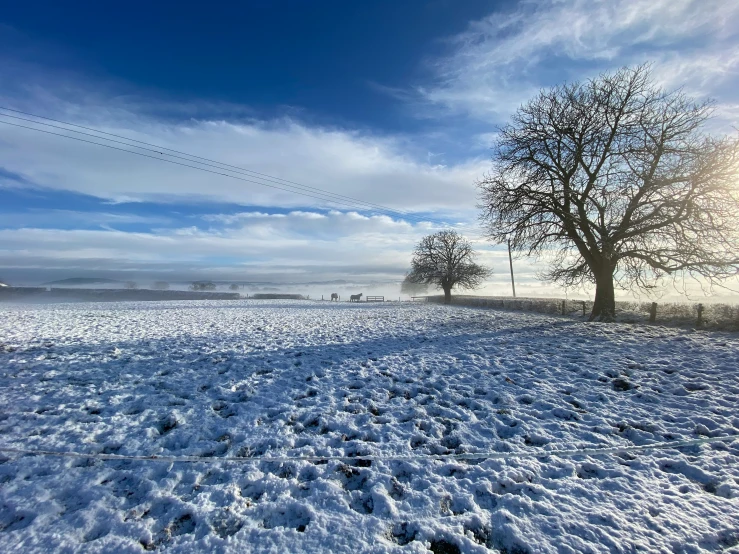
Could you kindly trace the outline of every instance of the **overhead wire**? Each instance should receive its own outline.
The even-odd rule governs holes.
[[[364,211],[372,211],[406,220],[412,223],[428,223],[450,227],[462,231],[473,231],[472,227],[452,224],[438,219],[414,215],[408,212],[373,203],[288,180],[173,149],[80,125],[0,106],[0,109],[87,130],[122,139],[126,142],[47,123],[0,112],[1,116],[78,134],[158,154],[159,156],[154,156],[89,140],[5,121],[0,119],[0,123],[76,140],[178,165],[240,180],[242,181],[306,196],[341,206]],[[166,156],[199,165],[184,164],[160,156]],[[245,175],[251,179],[232,175],[232,173]],[[213,171],[199,166],[207,166],[220,171]],[[184,156],[173,155],[167,152],[173,152]],[[476,236],[471,238],[479,239],[484,237]],[[474,229],[474,233],[479,233],[479,229]],[[129,144],[132,142],[145,145]]]
[[[148,158],[198,170],[239,180],[273,188],[283,190],[279,187],[243,178],[237,176],[206,169],[204,168],[153,156],[139,152],[128,150],[114,146],[101,143],[50,131],[0,120],[0,123],[44,133],[100,146]],[[320,200],[330,201],[327,199],[311,195],[307,195]]]
[[[122,141],[101,137],[96,135],[45,123],[26,118],[0,113],[0,116],[7,117],[53,128],[66,131],[78,133],[83,135],[104,140],[123,145],[148,151],[178,159],[200,164],[205,166],[227,171],[244,174],[251,176],[251,172],[258,175],[264,175],[224,163],[212,160],[214,164],[194,161],[190,158],[208,159],[184,153],[186,157],[170,154],[166,154],[159,150],[167,150],[176,151],[155,145],[151,145],[157,149],[148,148],[139,146]],[[363,201],[342,195],[323,190],[305,186],[305,189],[309,189],[323,196],[332,198],[335,197],[349,200],[366,205],[362,209],[370,208],[393,212],[397,210],[383,206]],[[286,183],[292,183],[277,177],[274,178],[266,176],[259,178],[268,182],[279,184],[290,187],[289,192],[298,192],[290,189],[304,186],[296,183],[294,187],[288,184],[283,184],[282,181]],[[403,214],[405,218],[412,215],[405,212],[398,210],[397,213]],[[237,169],[224,169],[228,167],[233,167]],[[128,141],[134,139],[124,139]],[[137,143],[143,141],[133,141]],[[299,192],[304,192],[300,188]],[[42,116],[33,116],[37,118]]]
[[[173,149],[108,132],[89,127],[14,109],[0,105],[0,109],[31,116],[36,118],[60,123],[67,126],[80,128],[98,133],[97,135],[91,135],[87,133],[81,133],[94,137],[135,147],[131,142],[141,144],[155,148],[158,154],[165,155],[162,150],[187,156],[187,158],[172,157],[189,160],[191,158],[214,163],[224,167],[231,168],[241,173],[246,173],[253,174],[272,182],[280,182],[316,192],[328,194],[354,202],[358,202],[367,206],[370,206],[395,213],[402,214],[407,217],[415,217],[409,212],[392,208],[378,204],[364,201],[351,197],[313,187],[278,177],[258,172],[223,162]],[[112,141],[112,139],[107,139],[98,135],[106,135],[123,139],[129,142]],[[32,122],[43,125],[49,125],[36,121],[5,114],[1,114],[7,117],[12,117]],[[73,129],[63,128],[59,128],[73,132],[80,132]],[[146,151],[151,149],[144,148]]]

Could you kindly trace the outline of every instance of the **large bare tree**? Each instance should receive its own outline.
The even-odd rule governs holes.
[[[658,286],[665,275],[697,278],[710,285],[739,272],[739,141],[736,137],[713,137],[705,133],[705,124],[712,112],[711,102],[696,102],[680,91],[666,92],[654,84],[647,65],[606,74],[589,81],[547,89],[517,110],[510,123],[501,129],[494,148],[493,170],[480,181],[482,217],[490,238],[500,243],[510,239],[516,252],[531,255],[544,255],[552,261],[545,278],[569,286],[596,283],[595,301],[590,319],[612,320],[615,312],[614,287],[641,291]]]
[[[491,274],[490,270],[475,263],[475,253],[469,241],[455,231],[446,230],[424,237],[415,248],[411,264],[411,270],[406,277],[406,281],[419,284],[430,285],[443,289],[445,297],[445,304],[449,304],[451,300],[451,291],[453,287],[468,289],[476,288]]]

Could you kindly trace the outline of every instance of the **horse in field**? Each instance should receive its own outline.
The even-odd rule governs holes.
[[[362,296],[362,293],[358,293],[360,294],[350,295],[350,302],[359,302]]]
[[[338,293],[332,293],[331,296],[331,301],[337,300],[336,301],[340,300],[339,299],[339,297]]]

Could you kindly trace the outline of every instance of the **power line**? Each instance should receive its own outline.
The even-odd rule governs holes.
[[[82,139],[68,135],[56,133],[0,120],[2,123],[106,147],[146,157],[241,180],[247,182],[298,194],[356,209],[377,211],[418,223],[434,223],[462,230],[472,230],[472,227],[451,225],[447,222],[435,219],[416,216],[404,211],[328,191],[221,162],[138,140],[80,125],[0,106],[4,110],[22,114],[123,139],[128,142],[120,141],[21,117],[0,113],[2,116],[79,134],[151,152],[228,172],[246,175],[253,179],[246,179],[196,166],[176,162],[156,156],[152,156],[121,148],[117,148],[106,144]],[[153,147],[149,148],[128,143],[133,142]],[[177,156],[162,151],[174,152],[188,157]],[[196,160],[205,160],[213,163],[206,163]],[[273,184],[268,184],[261,181],[266,181]]]
[[[348,204],[329,197],[317,195],[322,193],[313,194],[283,188],[283,187],[249,179],[226,173],[211,170],[201,167],[154,156],[147,154],[133,151],[118,147],[81,138],[18,124],[0,120],[0,123],[12,126],[70,139],[132,154],[173,164],[227,177],[238,180],[268,187],[287,192],[291,192],[311,197],[320,200],[350,207],[354,209],[366,209],[360,207],[348,205]],[[419,218],[414,216],[413,218],[416,223],[430,222],[445,225],[449,224],[432,220]]]
[[[27,129],[52,135],[75,140],[104,147],[111,149],[120,151],[181,166],[191,168],[218,175],[224,176],[243,181],[257,184],[281,190],[286,190],[279,187],[247,179],[224,173],[214,171],[203,168],[153,156],[139,152],[132,151],[117,147],[80,138],[44,130],[0,120],[0,123],[13,126]],[[329,200],[321,197],[305,194],[321,200]]]
[[[227,171],[248,175],[252,173],[259,175],[265,175],[220,162],[214,160],[214,164],[195,161],[189,158],[208,159],[186,154],[187,157],[178,156],[170,154],[166,154],[160,150],[171,150],[154,145],[151,145],[158,149],[147,148],[131,144],[127,142],[101,137],[96,135],[45,123],[26,118],[0,113],[4,117],[30,122],[38,125],[42,125],[57,129],[76,133],[102,140],[106,140],[115,143],[156,153],[163,156],[165,155],[173,158],[200,164],[205,166]],[[264,176],[259,179],[289,187],[289,192],[298,192],[291,189],[301,187],[315,192],[321,195],[349,200],[363,204],[368,207],[377,208],[388,211],[400,213],[407,217],[411,215],[406,212],[371,203],[358,200],[342,195],[303,185],[297,184],[294,186],[287,184],[283,184],[282,181],[286,183],[293,183],[276,177]],[[126,140],[130,140],[144,144],[149,144],[141,141],[136,141],[133,139],[128,139],[121,137]],[[233,167],[237,170],[224,169],[228,167]],[[300,188],[298,193],[302,192],[303,188]],[[89,129],[97,132],[103,133],[104,132]],[[118,135],[110,134],[113,136],[120,136]],[[88,129],[86,126],[81,128]],[[33,115],[33,117],[42,117]]]
[[[220,166],[231,168],[238,172],[254,174],[273,182],[277,181],[305,189],[338,197],[396,213],[412,216],[408,211],[394,209],[381,205],[356,199],[348,196],[330,192],[325,190],[277,177],[218,161],[142,141],[80,125],[5,107],[0,105],[0,109],[51,121],[65,125],[92,131],[99,134],[111,136],[155,148],[158,154],[166,155],[160,150],[172,152],[196,159],[214,163]],[[43,125],[48,125],[41,122],[21,118],[17,118]],[[112,140],[86,133],[81,133],[105,140]],[[79,132],[72,129],[60,128],[72,132]],[[15,117],[3,113],[4,117]],[[129,146],[138,147],[127,143],[121,143]],[[171,156],[182,159],[176,156]]]
[[[247,179],[233,175],[203,168],[198,166],[186,164],[163,158],[129,150],[106,144],[58,133],[23,125],[11,123],[7,121],[0,120],[0,123],[13,126],[27,129],[52,135],[71,139],[112,149],[173,164],[223,176],[280,190],[301,194],[323,201],[338,203],[335,199],[328,197],[296,191],[250,179]],[[6,117],[14,117],[12,116],[5,116],[5,114],[0,114]],[[192,162],[196,164],[201,162]]]

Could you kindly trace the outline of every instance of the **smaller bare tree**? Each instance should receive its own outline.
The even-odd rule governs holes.
[[[407,281],[418,284],[433,285],[444,290],[445,304],[451,303],[451,290],[455,287],[465,289],[471,289],[479,287],[485,278],[491,275],[492,271],[474,262],[475,253],[469,241],[454,230],[446,230],[424,237],[416,247],[411,264],[411,270],[406,277]]]

